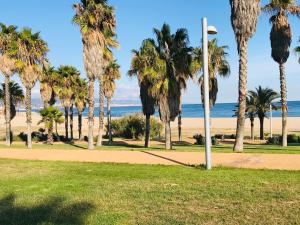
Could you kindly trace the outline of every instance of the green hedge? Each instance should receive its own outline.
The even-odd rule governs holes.
[[[146,120],[144,115],[140,114],[130,114],[132,115],[125,116],[121,118],[112,120],[111,126],[112,128],[112,132],[114,137],[121,137],[131,139],[139,139],[143,138],[145,134],[145,130]],[[150,123],[150,137],[153,138],[159,137],[163,128],[163,125],[156,118],[152,117],[151,116]]]

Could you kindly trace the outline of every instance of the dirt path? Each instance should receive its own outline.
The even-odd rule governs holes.
[[[96,151],[78,150],[74,151],[66,150],[44,150],[0,150],[0,158],[34,160],[59,161],[97,162],[123,163],[138,164],[150,164],[173,165],[195,165],[204,164],[205,157],[203,152],[200,153],[196,152],[169,152],[147,151]],[[258,154],[224,153],[212,153],[213,166],[222,166],[243,168],[268,169],[296,170],[300,170],[300,155],[292,154]]]

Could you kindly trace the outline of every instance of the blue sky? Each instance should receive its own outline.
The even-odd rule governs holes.
[[[237,101],[238,67],[238,58],[234,36],[230,22],[229,0],[150,0],[109,0],[110,4],[116,8],[118,39],[122,47],[114,52],[121,67],[122,79],[117,82],[117,88],[115,100],[137,100],[139,94],[137,82],[135,78],[128,78],[126,74],[130,66],[131,50],[139,48],[143,39],[153,37],[153,27],[160,28],[164,22],[169,23],[173,32],[177,29],[183,27],[188,29],[190,37],[191,46],[199,46],[201,39],[201,17],[206,16],[210,24],[215,25],[219,32],[217,36],[220,45],[229,45],[229,59],[232,72],[230,78],[224,79],[219,79],[219,87],[218,102],[233,102]],[[50,49],[49,58],[54,66],[65,64],[76,66],[82,73],[83,78],[85,74],[82,61],[82,46],[79,28],[70,22],[74,13],[71,6],[79,0],[53,0],[49,1],[33,0],[22,1],[18,0],[1,1],[0,14],[0,21],[9,24],[13,24],[21,27],[25,26],[30,27],[35,31],[41,31],[42,36],[48,43]],[[279,91],[279,77],[278,66],[270,57],[271,53],[269,37],[270,27],[268,15],[262,14],[259,19],[257,32],[249,44],[249,71],[248,88],[252,89],[259,85],[266,86]],[[299,88],[300,84],[300,67],[296,54],[292,53],[286,65],[288,96],[288,100],[300,100]],[[191,81],[184,95],[184,103],[200,103],[200,88]],[[296,46],[300,36],[300,20],[296,18],[290,18],[293,31],[293,38],[292,49]],[[39,88],[38,83],[32,92],[34,97],[39,97]],[[16,75],[13,80],[18,80]],[[4,81],[2,75],[0,81]]]

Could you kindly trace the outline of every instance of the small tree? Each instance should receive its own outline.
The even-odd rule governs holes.
[[[38,124],[44,123],[46,128],[48,132],[47,137],[47,144],[53,145],[53,128],[55,124],[56,132],[57,136],[57,124],[60,124],[64,122],[63,115],[63,114],[58,108],[51,106],[50,106],[39,111],[42,118],[39,122]]]

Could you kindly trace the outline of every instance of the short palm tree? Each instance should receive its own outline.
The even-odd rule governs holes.
[[[26,109],[27,136],[27,147],[32,149],[32,145],[31,132],[32,132],[31,125],[32,121],[31,114],[31,90],[35,85],[38,79],[41,75],[43,66],[46,62],[46,56],[48,49],[46,42],[42,39],[39,32],[35,33],[32,32],[32,29],[28,28],[23,28],[19,34],[17,42],[18,48],[18,59],[17,63],[19,76],[22,83],[26,89],[25,101]]]
[[[279,94],[273,90],[269,88],[263,88],[260,86],[254,91],[249,91],[249,98],[253,100],[249,103],[248,108],[251,108],[255,113],[258,117],[260,121],[260,139],[264,141],[264,120],[267,116],[267,114],[270,110],[270,106],[271,104],[273,109],[274,109],[278,108],[271,102],[279,98]]]
[[[256,31],[257,20],[260,12],[260,0],[229,0],[231,8],[231,17],[232,27],[234,31],[237,43],[237,49],[240,57],[239,64],[239,91],[237,124],[236,134],[236,138],[234,146],[234,151],[243,151],[244,128],[245,120],[246,103],[247,89],[247,61],[248,41],[253,35]]]
[[[10,110],[10,121],[11,119],[12,121],[16,114],[16,108],[17,104],[22,103],[24,99],[24,96],[23,91],[20,85],[17,83],[13,81],[11,81],[9,85],[10,100],[8,106],[9,104]],[[5,97],[6,89],[6,85],[4,84],[2,84],[2,90],[0,87],[0,101],[2,101],[4,106],[5,106],[5,112],[6,110],[7,105],[6,102],[6,95]]]
[[[209,73],[210,81],[209,85],[210,91],[210,107],[212,108],[215,104],[217,99],[218,89],[218,83],[217,76],[224,78],[228,77],[230,74],[230,66],[227,60],[228,53],[226,52],[227,46],[218,46],[217,39],[214,39],[208,42],[209,61]],[[192,72],[196,74],[202,71],[202,56],[203,58],[202,52],[203,52],[201,48],[195,48],[193,54]],[[204,103],[204,88],[203,75],[201,75],[199,79],[199,83],[201,87],[201,99]]]
[[[116,87],[115,81],[119,79],[120,79],[121,75],[120,74],[120,67],[117,63],[116,61],[112,61],[108,66],[105,71],[105,75],[102,78],[102,87],[104,95],[107,101],[107,124],[108,128],[109,144],[113,143],[112,142],[112,138],[111,121],[111,105],[110,107],[111,100],[114,94]]]
[[[62,65],[57,69],[58,78],[57,78],[54,86],[54,90],[56,94],[59,98],[62,105],[65,109],[65,137],[67,142],[69,139],[69,124],[70,110],[73,106],[74,94],[75,89],[74,86],[76,86],[76,80],[80,75],[80,73],[75,67],[66,65]],[[72,133],[73,127],[72,122],[72,115],[71,118],[70,124],[71,136],[71,140],[73,137]]]
[[[42,118],[39,122],[38,124],[44,123],[46,128],[48,132],[47,137],[47,144],[53,145],[53,129],[55,124],[56,130],[56,135],[57,133],[57,124],[59,124],[63,123],[64,119],[63,118],[63,114],[58,108],[51,106],[50,106],[40,110],[40,114]]]
[[[151,91],[155,84],[155,78],[158,74],[154,72],[153,68],[157,68],[156,62],[158,62],[159,57],[155,47],[154,41],[150,39],[147,39],[143,41],[142,45],[139,50],[132,50],[133,56],[131,62],[131,67],[127,74],[131,77],[135,76],[137,77],[140,89],[140,97],[142,105],[143,113],[146,118],[145,141],[145,146],[147,149],[150,145],[150,120],[151,116],[155,114],[156,99],[153,95]]]
[[[78,137],[80,141],[83,139],[82,132],[82,115],[84,110],[85,110],[88,99],[88,86],[87,81],[81,78],[79,76],[76,80],[74,88],[75,89],[74,94],[74,102],[77,109],[78,115]]]
[[[269,4],[263,7],[263,10],[271,15],[270,22],[272,24],[272,28],[270,33],[270,37],[272,52],[272,56],[273,60],[279,64],[280,78],[281,95],[282,113],[282,145],[287,147],[287,133],[288,135],[287,126],[287,92],[286,83],[285,64],[289,57],[290,53],[289,49],[292,41],[292,33],[290,25],[288,19],[288,14],[293,15],[300,16],[300,7],[296,4],[295,0],[270,0]]]
[[[156,47],[158,54],[160,58],[164,63],[165,69],[165,73],[162,73],[157,82],[155,86],[155,95],[157,99],[159,108],[159,112],[161,120],[165,123],[165,137],[166,141],[165,145],[166,149],[172,149],[171,133],[171,129],[170,122],[175,120],[175,118],[179,115],[182,84],[179,77],[183,74],[190,74],[190,65],[191,61],[190,54],[192,49],[187,47],[189,42],[188,34],[187,30],[182,28],[177,30],[175,34],[171,34],[170,25],[164,24],[161,30],[157,29],[153,29],[156,36]]]
[[[6,88],[5,97],[5,102],[7,102],[6,107],[5,113],[6,135],[6,145],[9,146],[11,145],[11,120],[10,110],[11,108],[9,99],[10,100],[11,99],[9,89],[10,82],[10,78],[16,71],[16,56],[17,48],[16,44],[17,36],[17,27],[15,26],[7,26],[4,24],[0,23],[0,69],[1,73],[5,76],[5,84]]]
[[[81,0],[81,2],[76,4],[73,6],[76,12],[76,13],[72,21],[79,26],[82,34],[83,50],[84,64],[85,68],[89,81],[89,113],[88,117],[89,123],[89,129],[88,138],[89,142],[88,146],[89,150],[94,148],[93,136],[94,116],[94,83],[96,79],[101,77],[105,68],[105,58],[106,47],[110,37],[114,36],[116,24],[115,16],[113,7],[109,6],[106,0]]]

